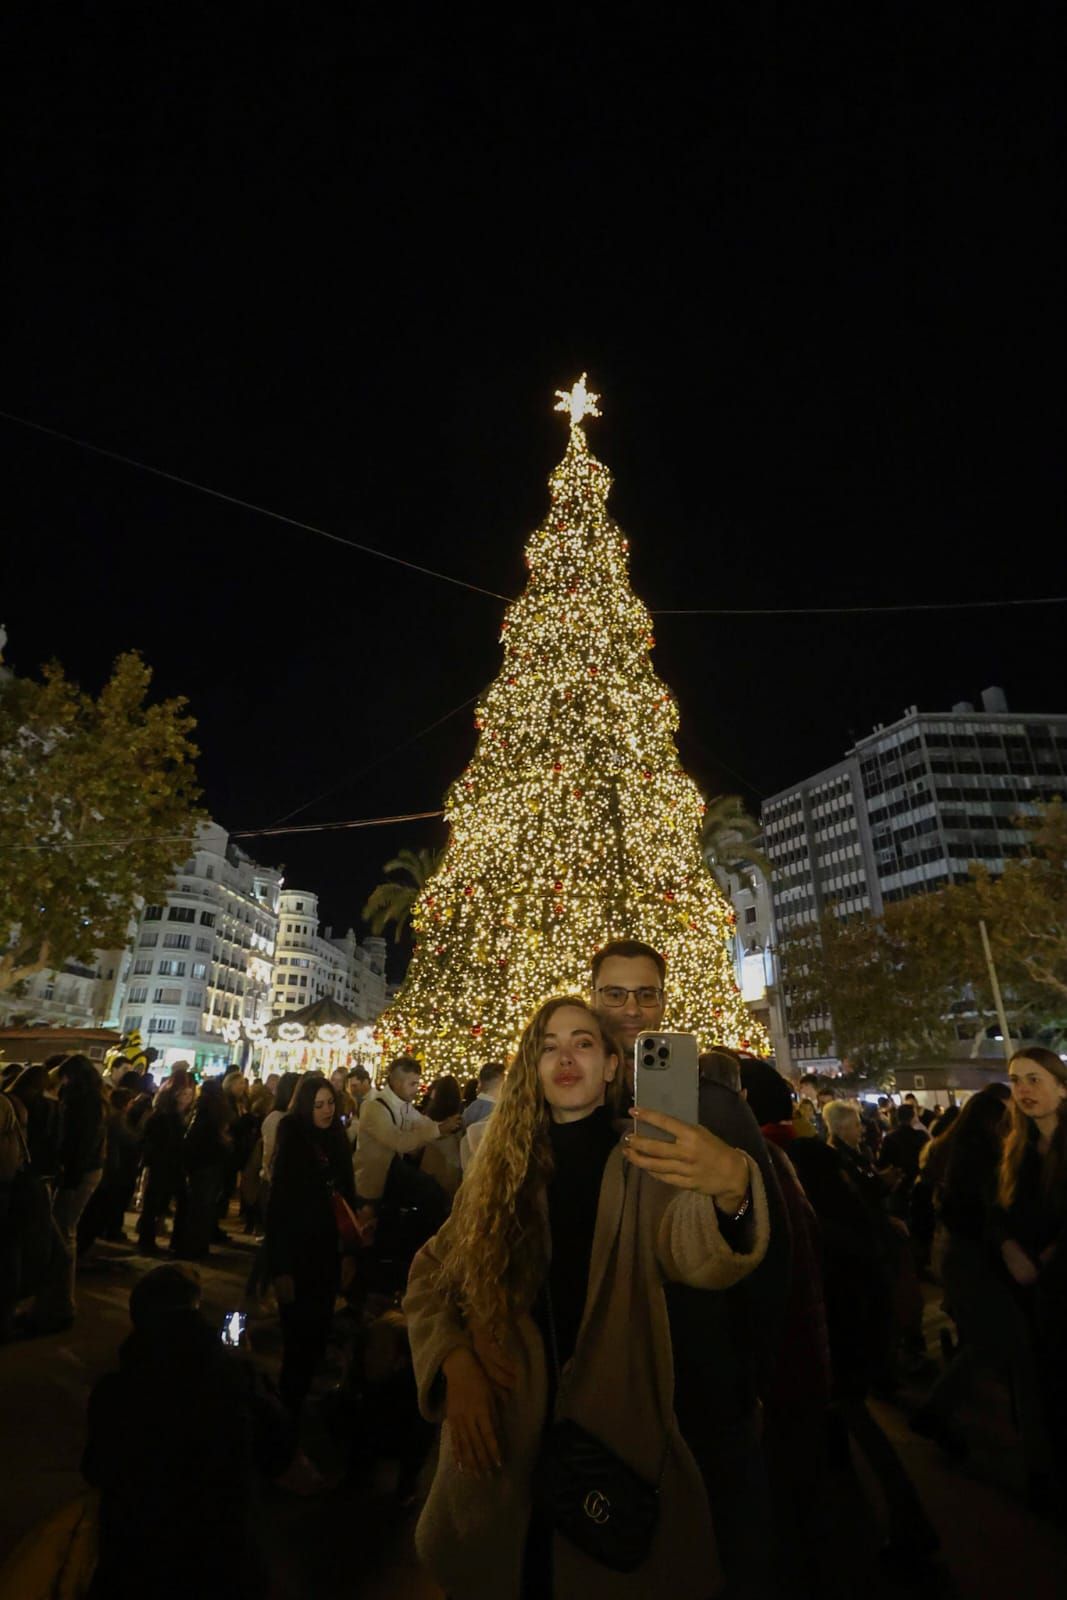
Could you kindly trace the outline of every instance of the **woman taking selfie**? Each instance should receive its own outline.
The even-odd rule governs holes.
[[[672,1362],[663,1277],[711,1290],[727,1287],[750,1273],[766,1250],[768,1228],[765,1195],[755,1164],[707,1131],[649,1111],[641,1119],[676,1136],[673,1143],[627,1134],[621,1144],[606,1099],[620,1065],[618,1049],[582,1000],[564,997],[546,1001],[526,1028],[482,1144],[460,1188],[451,1218],[413,1262],[405,1304],[421,1407],[430,1420],[444,1421],[437,1472],[416,1533],[419,1553],[453,1600],[511,1600],[542,1595],[596,1597],[669,1593],[672,1600],[704,1600],[716,1591],[717,1561],[703,1482],[674,1420]]]

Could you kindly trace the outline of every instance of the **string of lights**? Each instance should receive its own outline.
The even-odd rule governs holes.
[[[241,839],[368,828],[441,817],[444,810],[438,809],[370,818],[337,820],[328,822],[290,826],[273,826],[261,829],[229,830],[229,837]],[[117,837],[105,840],[60,840],[13,845],[0,845],[0,851],[9,853],[63,851],[78,849],[123,849],[132,844],[149,843],[179,844],[188,847],[193,843],[188,835]]]
[[[514,598],[368,545],[143,461],[17,414],[0,409],[0,419],[53,438],[86,451],[261,516],[472,592],[510,604]],[[905,602],[886,605],[847,605],[800,607],[765,607],[653,608],[651,616],[761,617],[801,617],[946,612],[1067,605],[1067,596],[1008,599]]]

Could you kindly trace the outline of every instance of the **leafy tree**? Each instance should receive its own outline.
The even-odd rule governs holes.
[[[1067,1031],[1067,809],[1058,798],[1028,820],[1030,839],[1024,855],[1008,861],[1002,874],[995,878],[984,864],[971,865],[971,883],[955,893],[959,938],[967,941],[969,960],[979,984],[987,986],[985,962],[981,951],[978,918],[985,920],[1011,1029],[1017,1037],[1050,1034],[1057,1037]]]
[[[971,863],[970,881],[887,905],[881,918],[865,913],[843,921],[832,915],[781,940],[780,957],[794,1025],[808,1018],[821,1050],[832,1046],[868,1073],[883,1074],[896,1062],[923,1054],[943,1052],[954,1040],[956,1023],[966,1016],[982,1027],[997,1020],[978,923],[985,920],[1012,1036],[1060,1039],[1067,1030],[1067,810],[1057,800],[1028,820],[1030,842],[1023,856],[1007,861],[1004,872],[995,878],[984,864]]]
[[[731,872],[740,873],[747,867],[754,867],[770,882],[772,869],[770,861],[754,842],[761,834],[760,823],[748,813],[739,795],[726,794],[708,802],[701,829],[701,847],[708,866],[716,876]]]
[[[890,905],[882,918],[865,913],[843,920],[829,913],[818,923],[784,937],[779,948],[791,1019],[811,1019],[819,1049],[827,1052],[834,1044],[842,1058],[851,1062],[861,1077],[879,1079],[903,1058],[943,1051],[954,1037],[953,1008],[965,979],[957,947],[943,938],[941,918],[928,903],[938,896],[924,896]]]
[[[187,856],[202,814],[193,807],[198,794],[193,761],[198,753],[189,738],[194,725],[181,699],[146,705],[152,672],[137,654],[120,655],[98,699],[77,687],[56,663],[43,668],[42,681],[6,676],[0,682],[0,925],[7,944],[0,954],[0,992],[9,991],[42,969],[59,969],[69,960],[90,962],[98,950],[124,946],[139,899],[163,899],[175,866]]]
[[[404,847],[394,859],[385,864],[384,871],[388,874],[404,874],[409,881],[401,881],[396,878],[382,882],[372,892],[362,910],[362,915],[376,935],[380,935],[390,923],[394,924],[394,941],[399,942],[409,922],[416,900],[429,879],[440,865],[443,852],[425,848],[415,851]]]

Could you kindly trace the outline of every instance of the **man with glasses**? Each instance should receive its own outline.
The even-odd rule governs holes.
[[[757,1161],[767,1194],[771,1238],[764,1261],[739,1285],[714,1295],[669,1282],[665,1288],[675,1366],[675,1408],[679,1426],[703,1473],[731,1596],[760,1596],[773,1593],[769,1559],[772,1543],[766,1476],[761,1447],[760,1391],[775,1367],[781,1339],[791,1267],[789,1224],[778,1183],[759,1128],[745,1100],[702,1061],[698,1115],[702,1126]],[[660,1028],[669,1009],[668,975],[664,956],[638,940],[616,940],[603,947],[592,960],[592,998],[595,1011],[623,1047],[628,1090],[634,1087],[634,1045],[640,1033]]]

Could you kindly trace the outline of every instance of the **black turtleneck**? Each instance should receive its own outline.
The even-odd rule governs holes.
[[[547,1191],[552,1250],[549,1280],[560,1368],[573,1354],[585,1304],[600,1191],[606,1160],[619,1139],[607,1107],[600,1107],[588,1117],[572,1123],[551,1123],[550,1132],[554,1169]],[[543,1294],[537,1308],[543,1331],[548,1339],[547,1310]],[[551,1345],[547,1349],[551,1378]]]

